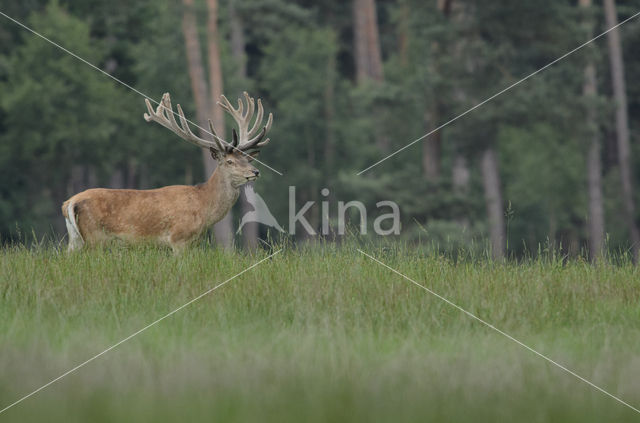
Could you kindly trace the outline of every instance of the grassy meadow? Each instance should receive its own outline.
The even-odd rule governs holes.
[[[564,262],[550,258],[502,264],[482,259],[453,259],[399,245],[360,246],[354,241],[343,244],[289,248],[68,376],[0,415],[0,421],[110,422],[115,421],[219,421],[300,422],[343,421],[567,422],[640,421],[640,415],[479,323],[359,253],[358,247],[633,405],[640,406],[640,274],[628,263],[592,265],[584,261]],[[0,251],[0,409],[268,255],[195,248],[176,258],[169,251],[150,248],[118,248],[67,254],[51,247],[9,248]]]

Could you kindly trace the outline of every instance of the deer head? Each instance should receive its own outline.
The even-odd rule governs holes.
[[[170,130],[186,141],[203,148],[208,148],[212,156],[218,163],[218,169],[229,176],[231,183],[237,187],[258,178],[260,172],[249,163],[258,155],[259,149],[269,143],[269,138],[263,139],[271,126],[273,118],[270,112],[265,126],[261,128],[264,112],[260,98],[257,102],[257,116],[253,119],[256,103],[254,99],[244,92],[245,104],[241,98],[238,99],[238,107],[234,108],[226,97],[222,94],[219,105],[234,118],[238,126],[238,131],[234,128],[232,132],[232,141],[228,142],[218,136],[211,120],[208,121],[213,140],[205,140],[195,135],[189,127],[188,122],[179,104],[177,106],[177,113],[180,120],[180,124],[176,121],[169,93],[164,94],[155,112],[147,98],[145,102],[149,113],[144,113],[144,119],[148,122],[154,121]]]

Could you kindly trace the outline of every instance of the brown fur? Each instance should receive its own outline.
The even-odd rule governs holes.
[[[220,164],[206,183],[195,186],[170,186],[149,190],[113,189],[90,189],[75,195],[63,203],[62,212],[65,218],[69,218],[67,210],[71,201],[79,231],[85,244],[94,245],[114,239],[119,239],[128,242],[152,242],[167,245],[178,251],[197,238],[209,227],[222,219],[237,200],[240,186],[257,177],[257,170],[248,162],[252,159],[237,152],[224,155],[218,159]]]

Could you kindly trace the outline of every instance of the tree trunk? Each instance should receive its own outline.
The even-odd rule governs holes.
[[[383,81],[383,73],[381,53],[379,38],[379,31],[377,21],[377,14],[375,0],[354,0],[353,4],[354,24],[354,40],[356,72],[356,79],[359,84],[369,79],[376,81]]]
[[[324,89],[324,118],[326,131],[325,135],[324,152],[324,174],[332,178],[335,173],[336,143],[335,118],[335,111],[336,77],[338,73],[336,55],[333,51],[331,55],[328,59],[326,66],[326,81]],[[329,222],[328,232],[328,236],[331,241],[337,241],[329,219],[322,212],[320,216],[322,222],[326,217]],[[331,203],[335,203],[335,194],[331,191],[327,200]],[[337,40],[337,34],[332,33],[332,40]],[[335,180],[326,183],[337,182]]]
[[[616,28],[607,33],[611,72],[616,111],[616,131],[618,154],[624,209],[624,217],[630,233],[634,263],[637,263],[640,244],[640,234],[635,219],[635,211],[631,173],[631,157],[626,93],[623,57],[619,29]],[[605,20],[608,28],[614,27],[618,23],[616,7],[614,0],[604,0]]]
[[[224,111],[217,103],[220,99],[223,92],[223,81],[220,57],[218,27],[217,23],[218,15],[218,9],[217,0],[207,0],[208,11],[207,34],[208,57],[209,67],[209,82],[211,111],[212,120],[218,134],[221,138],[225,139],[225,128]],[[209,134],[208,138],[212,138]]]
[[[193,168],[191,164],[187,162],[186,168],[185,166],[184,181],[185,185],[192,185],[194,184],[193,177]]]
[[[501,192],[500,179],[496,154],[493,147],[487,147],[483,153],[481,161],[481,169],[485,198],[487,212],[492,253],[494,259],[500,259],[504,258],[505,252],[505,228],[502,196]]]
[[[458,196],[468,198],[469,191],[470,171],[466,157],[458,151],[455,151],[452,167],[452,184],[454,193]],[[455,221],[463,228],[469,227],[469,218],[465,215],[460,215],[455,217]]]
[[[422,154],[423,171],[427,180],[431,182],[437,182],[440,177],[441,171],[441,157],[442,129],[427,137],[424,141]],[[431,111],[427,114],[426,121],[427,133],[439,126],[440,110],[442,107],[440,102],[437,97],[431,106]],[[437,0],[437,9],[445,18],[449,18],[453,0]],[[431,45],[433,57],[436,58],[442,54],[442,49],[438,42],[434,41]],[[437,62],[433,61],[430,70],[435,74],[441,73],[438,68]]]
[[[454,158],[452,168],[452,183],[454,191],[457,193],[463,194],[468,193],[469,187],[470,175],[470,171],[468,166],[466,157],[462,154],[460,152],[456,152]]]
[[[229,10],[231,26],[231,48],[232,54],[239,67],[238,71],[241,78],[245,79],[247,76],[247,70],[245,52],[245,43],[244,22],[236,8],[236,0],[230,0],[229,5]]]
[[[146,166],[143,162],[140,166],[139,173],[139,180],[138,185],[139,189],[148,189],[150,188],[149,177],[149,171],[148,166]],[[190,167],[190,164],[186,165]]]
[[[409,6],[406,0],[399,5],[400,9],[398,28],[398,42],[397,46],[399,54],[400,59],[400,63],[403,67],[408,65],[409,63],[408,57],[409,53],[409,19],[410,15]]]
[[[448,15],[449,15],[452,6],[453,0],[437,0],[437,7],[443,14]]]
[[[583,94],[587,103],[586,124],[590,144],[588,152],[587,161],[588,205],[589,209],[588,222],[588,229],[590,246],[589,250],[590,258],[595,261],[602,256],[604,245],[604,214],[602,188],[602,169],[600,152],[601,146],[597,122],[597,112],[595,102],[597,94],[596,68],[590,59],[584,70],[585,77],[583,87]],[[578,4],[589,12],[592,5],[590,0],[580,0]],[[593,19],[589,17],[588,24],[589,30],[586,38],[591,39],[593,35]]]
[[[369,61],[369,76],[376,81],[383,81],[383,76],[382,57],[379,39],[379,32],[377,20],[377,13],[375,0],[363,0],[366,5],[367,33],[367,45]]]
[[[375,0],[353,0],[354,38],[354,42],[356,73],[356,81],[359,85],[368,81],[381,82],[383,79],[383,73],[381,51],[379,39],[379,31],[377,21],[377,14]],[[376,145],[380,151],[385,152],[389,150],[389,138],[382,132],[379,120],[375,120],[373,125],[375,130],[373,135]],[[380,107],[374,104],[372,112],[373,116],[380,116]]]
[[[85,189],[84,178],[85,169],[83,165],[73,165],[71,168],[70,177],[67,189],[67,195],[71,196],[84,190]]]
[[[590,144],[588,153],[587,162],[588,195],[589,211],[589,224],[588,224],[590,244],[590,255],[593,261],[602,256],[604,245],[604,214],[602,188],[602,170],[600,152],[600,140],[597,128],[591,128]],[[584,90],[585,96],[595,96],[596,86],[595,66],[591,63],[585,68],[585,81]],[[596,113],[594,105],[588,105],[589,109],[587,115],[588,125],[594,126],[594,122],[596,119]]]
[[[95,167],[94,165],[88,165],[86,170],[87,172],[87,187],[90,188],[94,188],[98,186],[98,180],[96,172]]]
[[[367,80],[368,74],[368,55],[366,33],[366,17],[364,11],[364,6],[365,0],[353,0],[354,39],[354,54],[356,77],[357,84],[359,84]]]
[[[197,30],[197,23],[194,8],[194,0],[183,0],[184,9],[183,10],[182,29],[185,40],[185,45],[188,64],[189,75],[196,108],[196,117],[197,123],[200,128],[208,128],[208,114],[210,109],[208,97],[208,93],[205,73]],[[208,178],[215,168],[215,163],[211,157],[209,152],[203,149],[202,154],[205,173],[205,177]],[[206,138],[207,134],[201,129],[198,130],[201,137]]]
[[[125,187],[125,182],[124,173],[122,169],[120,168],[116,168],[113,172],[110,177],[109,184],[109,188],[116,189],[124,189]]]
[[[133,158],[129,158],[127,161],[126,183],[126,187],[130,189],[138,189],[138,184],[136,183],[137,177],[137,163]]]
[[[231,53],[238,66],[238,73],[241,80],[245,81],[247,77],[245,50],[245,45],[244,26],[242,18],[237,12],[236,5],[236,0],[230,0],[229,5],[229,15],[231,23]],[[247,222],[242,229],[243,245],[249,250],[254,250],[258,247],[259,233],[259,224],[256,222]],[[254,210],[252,204],[256,203],[255,197],[256,195],[254,190],[248,188],[253,188],[254,182],[247,183],[247,189],[243,189],[240,198],[242,214],[243,215]]]
[[[324,114],[326,131],[325,140],[325,157],[326,175],[333,175],[335,160],[335,132],[334,128],[335,110],[335,86],[337,70],[337,66],[335,54],[332,54],[327,61],[326,85],[324,91]]]
[[[223,93],[223,80],[219,47],[218,22],[218,4],[217,0],[207,0],[208,15],[207,32],[207,39],[209,66],[210,110],[210,114],[217,133],[221,138],[225,139],[224,111],[217,103]],[[232,218],[232,210],[230,210],[226,216],[214,226],[214,231],[217,242],[226,248],[231,248],[234,240]],[[211,139],[211,134],[206,136]]]
[[[442,130],[438,130],[427,137],[423,142],[422,161],[424,175],[427,180],[432,183],[437,182],[440,177],[441,167],[441,154]],[[438,105],[435,103],[430,114],[429,112],[425,118],[427,130],[430,131],[437,127],[438,111]]]

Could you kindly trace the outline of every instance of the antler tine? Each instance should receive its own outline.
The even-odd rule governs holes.
[[[247,112],[243,117],[247,124],[247,127],[253,115],[254,111],[254,99],[250,97],[248,93],[244,90],[243,95],[247,103]]]
[[[165,93],[155,112],[154,111],[148,99],[144,99],[149,113],[142,115],[147,122],[153,121],[167,128],[186,141],[203,148],[207,148],[224,151],[213,128],[213,125],[209,125],[214,136],[214,141],[206,140],[196,136],[191,130],[188,122],[180,105],[178,103],[177,108],[180,121],[180,124],[176,121],[172,107],[169,93]]]
[[[237,125],[238,129],[232,140],[232,146],[243,151],[265,145],[269,140],[262,141],[266,133],[270,129],[273,118],[270,113],[266,126],[262,127],[262,121],[264,114],[264,109],[260,99],[257,100],[257,114],[255,120],[253,119],[256,108],[256,101],[246,91],[243,92],[244,102],[242,97],[238,99],[238,105],[235,109],[223,94],[218,104],[233,117]]]
[[[244,150],[248,150],[256,146],[259,141],[263,138],[266,133],[265,128],[263,128],[261,132],[255,137],[242,145],[241,149]]]
[[[148,113],[143,113],[143,117],[147,122],[151,122],[153,120],[153,116],[161,109],[158,109],[155,113],[154,111],[151,104],[149,100],[145,98],[145,103],[147,107]]]
[[[270,129],[272,125],[273,121],[273,114],[271,113],[270,112],[267,121],[267,122],[264,127],[266,133],[267,132],[270,130]]]
[[[233,109],[235,114],[236,114],[241,118],[242,118],[243,112],[243,105],[240,99],[238,99],[238,107]]]
[[[236,121],[238,117],[236,109],[232,106],[228,99],[223,95],[221,95],[221,101],[218,102],[219,105],[231,115],[233,116]]]
[[[246,142],[248,143],[252,142],[257,139],[261,139],[269,130],[271,126],[272,122],[272,114],[270,113],[268,118],[267,123],[262,129],[260,133],[251,139]]]
[[[236,148],[238,146],[239,142],[238,134],[234,127],[232,130],[232,144],[233,148]]]
[[[270,141],[268,138],[263,141],[262,140],[266,134],[269,130],[273,120],[272,115],[270,112],[267,123],[262,129],[259,134],[252,138],[242,145],[241,150],[248,150],[262,147],[266,145]]]
[[[179,104],[177,106],[180,122],[181,120],[182,127],[179,126],[175,118],[171,103],[170,97],[163,97],[162,103],[165,108],[164,112],[167,117],[172,128],[175,128],[177,134],[185,137],[189,135],[192,135],[185,117],[183,112]]]
[[[194,134],[191,130],[188,122],[180,105],[178,103],[177,108],[181,125],[181,128],[177,123],[174,114],[170,106],[167,112],[169,116],[172,126],[176,128],[176,133],[180,132],[182,134],[182,138],[189,142],[202,147],[209,148],[213,147],[212,142],[201,139]]]
[[[248,137],[249,137],[253,136],[261,123],[263,116],[264,111],[262,106],[261,99],[258,99],[257,102],[258,106],[258,110],[256,118],[253,125],[249,131],[248,132]]]
[[[168,94],[166,92],[163,96],[161,101],[155,111],[153,109],[149,100],[145,98],[145,103],[147,107],[149,113],[144,113],[143,115],[144,119],[148,122],[154,121],[169,129],[173,131],[173,129],[170,124],[170,123],[165,114],[165,108],[164,104],[165,98]]]
[[[225,148],[223,144],[227,144],[219,137],[218,138],[217,132],[216,132],[212,121],[209,119],[208,121],[210,130],[219,151],[225,151]]]

